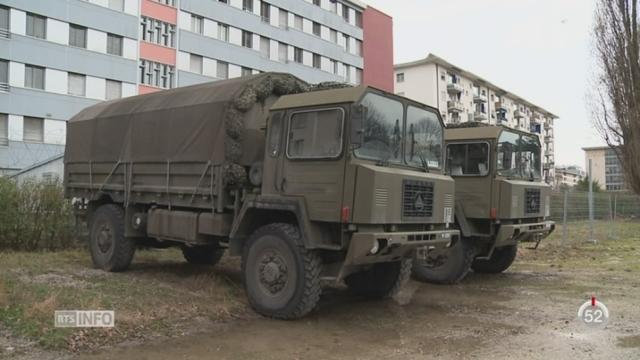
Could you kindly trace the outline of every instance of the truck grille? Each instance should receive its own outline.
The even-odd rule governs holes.
[[[540,193],[540,189],[525,189],[525,214],[535,214],[540,212],[540,207],[541,203],[540,198],[541,197]]]
[[[434,186],[432,182],[419,181],[415,180],[403,180],[403,191],[402,216],[408,218],[425,218],[433,216],[433,208]]]

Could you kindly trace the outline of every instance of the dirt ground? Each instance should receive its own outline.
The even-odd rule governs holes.
[[[183,311],[179,318],[168,314],[173,308],[156,309],[156,319],[166,319],[158,329],[150,325],[122,331],[126,336],[102,343],[94,341],[99,346],[79,348],[71,352],[66,348],[48,348],[23,336],[16,336],[16,325],[0,320],[0,358],[19,359],[195,359],[204,358],[227,359],[563,359],[640,359],[640,307],[636,304],[640,294],[640,239],[630,238],[624,240],[608,241],[595,245],[579,243],[561,247],[550,243],[535,251],[522,249],[515,265],[504,274],[494,275],[472,274],[457,286],[437,286],[413,281],[394,299],[383,301],[368,301],[352,296],[342,287],[326,287],[318,310],[302,320],[294,321],[269,320],[254,314],[248,307],[243,297],[237,262],[229,260],[221,267],[192,269],[173,256],[144,255],[136,261],[132,270],[114,281],[143,281],[153,279],[153,287],[163,286],[170,292],[154,295],[159,303],[174,302],[182,295],[192,312]],[[577,310],[592,294],[605,303],[612,315],[608,324],[604,329],[589,328],[576,319]],[[206,307],[216,290],[224,293],[230,305],[214,317],[209,314],[217,308]],[[87,338],[112,336],[101,331],[81,335]],[[38,281],[38,271],[30,271],[29,281]],[[205,281],[215,281],[216,287],[205,286]],[[77,339],[78,333],[72,333],[66,341]],[[93,281],[91,275],[82,279],[89,284]],[[117,329],[119,324],[118,309],[115,305]],[[193,275],[201,280],[189,284]],[[49,275],[48,281],[63,281]],[[77,289],[89,285],[78,282]],[[168,326],[168,321],[183,325]],[[156,305],[150,297],[147,302]]]

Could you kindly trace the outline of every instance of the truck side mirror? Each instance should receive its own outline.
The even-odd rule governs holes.
[[[351,119],[350,124],[351,134],[350,139],[352,148],[357,148],[361,146],[364,140],[364,120],[366,117],[367,112],[367,108],[363,105],[352,105],[351,110]]]

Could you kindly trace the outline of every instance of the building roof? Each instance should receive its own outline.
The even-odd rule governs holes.
[[[60,153],[44,160],[35,163],[11,175],[10,178],[14,178],[18,176],[28,172],[39,167],[43,166],[55,161],[63,158],[64,154],[65,153]]]
[[[536,111],[557,120],[558,116],[543,108],[530,102],[519,96],[494,84],[482,77],[448,62],[442,58],[433,54],[429,54],[426,58],[419,60],[405,63],[395,64],[394,66],[394,70],[399,70],[404,68],[408,68],[421,65],[432,64],[437,64],[454,70],[462,75],[475,81],[484,86],[491,88],[500,95],[504,95],[514,99],[516,101],[526,105]]]
[[[592,151],[603,150],[612,149],[612,147],[608,146],[595,146],[593,147],[583,147],[582,150],[585,151]]]

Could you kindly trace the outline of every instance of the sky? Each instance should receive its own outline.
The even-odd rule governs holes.
[[[594,0],[364,0],[370,5],[392,16],[394,23],[394,61],[400,63],[421,59],[432,53],[441,57],[455,65],[478,75],[507,90],[553,113],[559,117],[555,122],[555,165],[578,165],[584,168],[584,154],[582,147],[603,145],[604,142],[594,128],[588,109],[588,85],[593,81],[594,65],[592,46],[592,28],[595,5]]]

